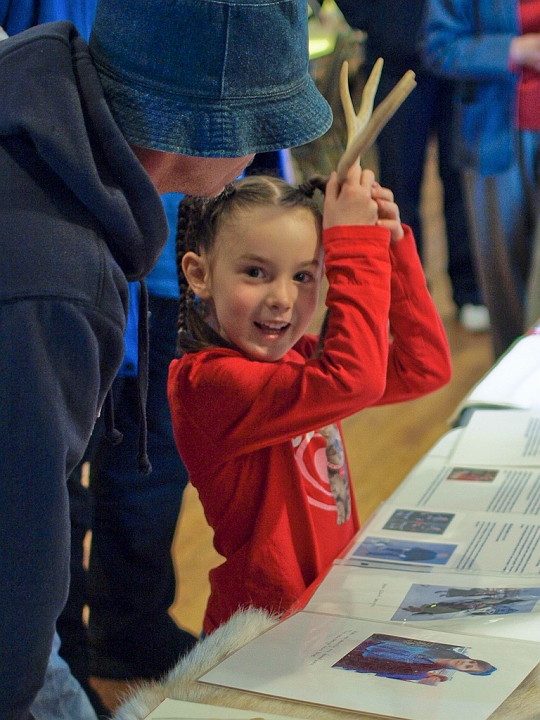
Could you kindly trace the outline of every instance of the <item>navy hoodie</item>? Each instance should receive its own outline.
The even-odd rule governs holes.
[[[46,188],[53,178],[55,195],[63,195],[57,199],[78,205],[73,230],[76,234],[81,218],[102,237],[128,280],[137,280],[147,275],[155,264],[168,237],[168,227],[161,200],[150,179],[132,152],[111,115],[86,43],[71,22],[61,21],[37,26],[0,42],[0,144],[32,166],[32,173],[26,175],[26,182]],[[0,183],[16,182],[17,202],[24,201],[25,187],[19,184],[21,177],[15,178],[0,157]],[[8,191],[0,193],[0,216],[4,230],[11,217],[12,199]],[[43,233],[43,226],[32,226],[32,212],[25,216],[24,234]]]
[[[109,110],[87,46],[72,23],[63,21],[36,26],[0,42],[0,439],[0,718],[22,719],[43,682],[56,621],[67,597],[70,548],[66,478],[83,455],[97,416],[122,360],[127,308],[127,280],[140,280],[152,269],[169,235],[163,204],[153,184],[124,139]]]

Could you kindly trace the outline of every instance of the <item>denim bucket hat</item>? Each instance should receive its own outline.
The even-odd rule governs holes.
[[[322,135],[331,125],[332,115],[329,105],[316,88],[308,70],[308,13],[306,0],[101,0],[98,6],[89,45],[109,106],[123,134],[131,144],[184,155],[212,157],[237,157],[304,144]]]

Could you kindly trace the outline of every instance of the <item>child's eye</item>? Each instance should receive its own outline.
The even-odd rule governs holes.
[[[301,283],[305,283],[311,281],[313,278],[312,274],[308,272],[304,271],[303,271],[296,274],[295,273],[294,280],[297,282]]]
[[[254,278],[261,278],[265,275],[261,269],[262,268],[254,267],[250,267],[245,270],[245,272],[249,277]]]

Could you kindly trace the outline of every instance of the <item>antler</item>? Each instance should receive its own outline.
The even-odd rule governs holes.
[[[379,58],[375,64],[363,90],[360,108],[357,115],[355,113],[348,86],[348,64],[345,60],[342,66],[340,78],[340,94],[346,121],[348,137],[347,146],[337,166],[338,182],[343,182],[348,170],[372,145],[381,131],[416,85],[415,74],[412,70],[407,71],[385,99],[373,110],[375,96],[379,82],[383,64],[383,59]]]

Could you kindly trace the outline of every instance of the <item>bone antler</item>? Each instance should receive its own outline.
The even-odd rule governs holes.
[[[348,86],[348,64],[345,60],[341,68],[340,82],[340,95],[345,115],[348,137],[347,146],[337,166],[338,182],[343,183],[348,170],[372,145],[381,131],[416,85],[415,74],[412,70],[407,71],[388,95],[377,107],[373,113],[374,100],[379,82],[383,64],[383,59],[379,58],[375,64],[363,90],[360,108],[357,115],[355,113]]]

